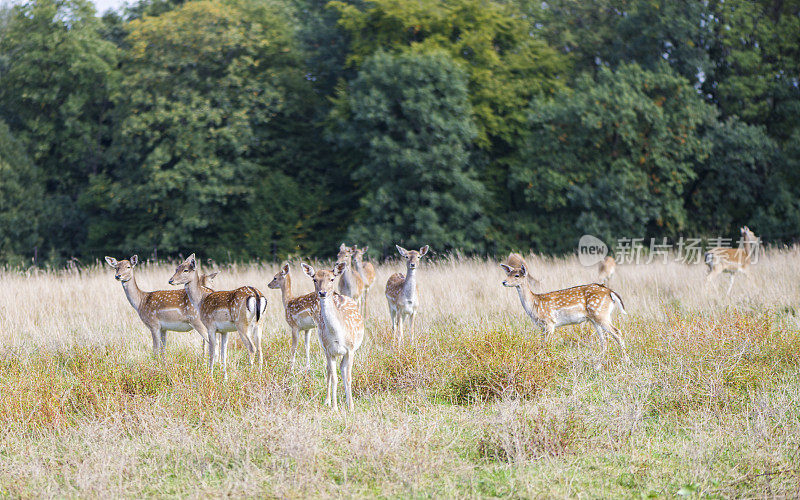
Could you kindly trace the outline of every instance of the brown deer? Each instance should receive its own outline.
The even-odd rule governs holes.
[[[599,274],[598,279],[606,285],[608,285],[612,276],[614,275],[616,266],[616,260],[611,256],[606,256],[604,260],[599,264]]]
[[[499,264],[507,274],[502,284],[507,287],[516,287],[523,307],[527,314],[542,329],[544,341],[557,327],[589,321],[594,327],[600,339],[603,359],[608,348],[605,333],[609,333],[617,343],[624,356],[626,362],[630,362],[620,331],[611,323],[611,316],[615,306],[627,315],[620,295],[601,284],[583,285],[542,294],[537,294],[532,292],[526,279],[527,270],[524,264],[518,269],[505,264]],[[595,368],[601,369],[602,365],[599,361]]]
[[[341,243],[337,257],[337,262],[342,262],[346,265],[338,284],[338,290],[340,294],[351,298],[360,305],[365,285],[360,273],[356,272],[352,264],[353,249]]]
[[[271,289],[280,289],[285,313],[285,318],[291,329],[292,341],[290,360],[290,367],[294,367],[299,335],[300,330],[304,332],[306,362],[305,369],[310,370],[310,339],[311,331],[316,325],[313,312],[317,302],[317,294],[313,292],[296,297],[292,293],[292,281],[289,264],[286,263],[267,286]]]
[[[261,320],[267,304],[267,299],[259,290],[250,286],[240,287],[235,290],[210,292],[201,288],[196,257],[192,254],[176,268],[174,275],[168,282],[172,285],[183,285],[189,299],[199,312],[200,320],[209,342],[209,367],[212,371],[216,356],[216,333],[220,334],[219,350],[224,376],[227,380],[227,337],[229,332],[237,331],[243,344],[247,347],[251,366],[255,357],[260,370],[263,359],[261,343]]]
[[[749,266],[758,256],[758,247],[760,244],[759,238],[746,226],[742,226],[740,230],[741,237],[738,248],[727,248],[715,247],[706,252],[704,256],[704,260],[709,270],[706,280],[707,283],[720,274],[726,272],[731,274],[731,278],[729,286],[726,293],[727,296],[732,288],[734,279],[737,273],[749,275]]]
[[[422,246],[419,251],[406,249],[396,244],[397,250],[406,261],[407,271],[406,275],[395,273],[387,280],[385,293],[388,303],[392,324],[392,333],[397,342],[402,344],[404,340],[404,323],[408,321],[412,343],[414,339],[415,329],[415,317],[419,306],[418,289],[416,278],[416,270],[422,257],[428,253],[429,245]]]
[[[364,290],[362,298],[363,302],[363,317],[367,318],[367,304],[368,292],[375,280],[376,276],[375,268],[372,263],[363,261],[363,255],[367,252],[369,248],[368,246],[360,248],[354,245],[352,248],[353,253],[353,257],[352,257],[355,269],[361,277],[364,284]]]
[[[346,264],[338,261],[331,271],[325,270],[316,271],[313,267],[305,263],[301,264],[305,274],[313,280],[318,301],[314,309],[315,320],[317,324],[319,337],[326,359],[326,395],[325,404],[337,411],[337,377],[335,363],[341,357],[340,368],[347,409],[353,410],[352,389],[352,370],[355,353],[362,344],[364,336],[364,323],[357,303],[351,298],[334,292],[334,280],[345,271]]]
[[[163,357],[166,344],[167,331],[187,332],[193,329],[198,332],[203,340],[203,346],[208,338],[202,326],[197,310],[192,304],[184,290],[164,290],[145,292],[138,287],[133,271],[139,260],[137,255],[133,255],[129,260],[118,260],[109,256],[104,257],[107,264],[115,270],[115,279],[121,282],[127,298],[145,325],[151,332],[154,357],[160,351]],[[217,273],[202,276],[204,285],[210,290],[211,282]]]

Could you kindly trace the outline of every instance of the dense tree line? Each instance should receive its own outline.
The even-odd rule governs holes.
[[[329,256],[343,238],[368,245],[379,255],[398,243],[483,254],[530,248],[551,254],[573,250],[581,234],[592,233],[609,240],[625,237],[731,236],[738,225],[750,224],[767,242],[792,242],[800,233],[800,0],[714,0],[679,3],[665,0],[418,0],[410,3],[393,0],[142,0],[123,11],[97,14],[88,0],[28,0],[0,9],[0,262],[25,263],[36,255],[41,262],[132,252],[170,254],[197,249],[216,259],[282,258],[290,254]]]

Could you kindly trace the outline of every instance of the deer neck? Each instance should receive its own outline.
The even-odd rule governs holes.
[[[342,274],[342,278],[345,282],[349,290],[354,290],[356,285],[355,282],[355,277],[353,269],[352,260],[346,260],[346,265],[344,273]]]
[[[516,287],[523,307],[528,315],[533,318],[538,318],[536,312],[538,304],[537,296],[530,289],[530,285],[526,279],[525,283]]]
[[[286,273],[283,283],[281,284],[282,300],[285,309],[288,304],[294,297],[292,293],[291,275]]]
[[[406,279],[403,285],[402,295],[408,299],[410,299],[414,297],[416,293],[416,269],[414,268],[407,267]]]
[[[211,292],[203,289],[200,284],[199,275],[196,268],[192,273],[190,281],[185,284],[185,290],[190,301],[195,308],[199,310],[200,304],[205,296]]]
[[[359,259],[358,260],[354,260],[354,265],[355,271],[363,278],[361,279],[365,279],[365,275],[363,266],[363,262]]]
[[[122,283],[122,285],[129,303],[133,306],[134,309],[138,311],[144,299],[145,293],[138,286],[134,275],[131,279],[127,281]]]
[[[319,304],[319,313],[326,330],[334,332],[340,332],[342,323],[339,311],[334,302],[334,295],[332,291],[326,297],[322,298],[323,297],[318,298]]]

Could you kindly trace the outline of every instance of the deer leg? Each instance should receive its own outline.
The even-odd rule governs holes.
[[[160,339],[161,343],[160,350],[162,357],[164,356],[165,352],[166,345],[167,333],[165,329],[161,329],[160,332]]]
[[[600,342],[601,346],[601,356],[600,361],[594,366],[598,370],[602,369],[602,363],[605,358],[607,350],[607,342],[604,331],[600,324],[593,320],[591,320],[592,324],[597,332]]]
[[[210,373],[213,373],[213,369],[214,363],[216,359],[217,350],[216,343],[217,343],[216,332],[214,331],[207,335],[208,341],[208,364]],[[205,325],[203,328],[205,329]]]
[[[342,357],[340,364],[340,368],[344,391],[345,393],[345,405],[348,410],[352,410],[353,406],[350,383],[349,369],[350,365],[351,352],[347,352]]]
[[[160,349],[160,326],[151,326],[150,328],[151,332],[153,348],[153,357],[157,357],[158,353]]]
[[[227,380],[227,354],[228,332],[220,332],[220,347],[219,345],[220,353],[220,361],[222,366],[224,379]]]
[[[297,326],[291,326],[291,330],[292,340],[290,355],[290,369],[294,369],[298,339],[299,334]]]
[[[403,329],[404,315],[402,311],[397,311],[396,315],[397,319],[398,327],[397,326],[398,334],[397,341],[398,345],[402,345],[404,341],[404,334]]]
[[[263,360],[263,354],[261,342],[261,326],[259,322],[255,322],[252,327],[252,339],[254,343],[255,351],[256,362],[258,365],[259,370],[262,370]]]
[[[365,291],[363,297],[363,319],[366,320],[367,314],[367,300],[368,294],[367,296],[368,289],[365,289]]]
[[[409,326],[411,342],[413,345],[415,338],[415,320],[416,310],[409,315]]]
[[[731,277],[729,286],[727,290],[726,295],[729,295],[732,288],[735,276],[735,273],[731,273]]]
[[[327,385],[325,404],[335,410],[339,409],[338,408],[336,390],[337,382],[338,384],[334,357],[326,353]]]
[[[311,329],[307,329],[304,333],[305,333],[304,337],[305,345],[305,357],[306,361],[305,368],[307,372],[311,369],[310,362],[310,353],[311,333]]]
[[[630,358],[627,353],[626,345],[625,341],[622,337],[619,329],[609,322],[607,322],[602,324],[602,326],[611,336],[615,341],[623,354],[624,360],[627,364],[631,362]]]

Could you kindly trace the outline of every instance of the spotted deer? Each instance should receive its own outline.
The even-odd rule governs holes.
[[[338,286],[338,290],[340,294],[351,298],[360,305],[362,296],[364,292],[364,281],[359,273],[356,272],[352,264],[353,249],[341,243],[337,257],[337,262],[342,262],[346,264],[345,269],[341,276]]]
[[[362,298],[363,302],[363,317],[367,318],[367,304],[368,292],[375,280],[376,276],[375,269],[372,263],[363,261],[363,255],[367,252],[369,248],[368,246],[360,248],[353,246],[352,249],[353,253],[353,257],[352,257],[355,269],[361,277],[364,284],[364,290]]]
[[[419,251],[406,249],[396,244],[397,250],[406,261],[407,274],[395,273],[387,279],[385,294],[387,299],[391,317],[393,338],[401,345],[404,340],[404,323],[408,321],[412,342],[414,341],[415,327],[415,317],[419,306],[418,289],[416,278],[416,270],[422,257],[428,253],[429,245],[422,246]]]
[[[290,358],[290,367],[294,367],[299,335],[300,330],[304,332],[305,348],[306,370],[310,370],[310,340],[311,330],[316,327],[313,311],[317,302],[317,294],[313,292],[296,297],[292,294],[292,279],[289,264],[286,263],[267,286],[271,289],[280,289],[285,313],[285,319],[291,329],[292,339],[292,344]]]
[[[706,283],[710,282],[713,278],[724,272],[730,273],[731,279],[726,294],[729,295],[733,285],[734,279],[738,272],[749,276],[749,267],[758,257],[758,248],[760,244],[760,240],[746,225],[740,228],[741,237],[738,248],[726,248],[716,247],[711,249],[705,253],[704,258],[705,263],[708,267],[709,272],[706,278]]]
[[[188,298],[198,311],[201,324],[209,343],[209,367],[212,371],[216,356],[216,333],[220,334],[219,350],[224,376],[227,380],[227,337],[230,332],[237,331],[243,344],[247,347],[251,366],[255,359],[261,369],[263,358],[261,343],[261,321],[268,301],[261,292],[254,287],[247,286],[228,291],[208,291],[201,288],[197,262],[194,253],[176,268],[175,272],[168,282],[172,285],[183,285]]]
[[[616,263],[615,259],[611,256],[606,256],[604,260],[599,264],[599,272],[598,279],[606,285],[610,282],[611,278],[615,274]]]
[[[167,331],[186,332],[194,329],[199,333],[205,345],[207,336],[201,324],[197,310],[191,302],[184,290],[164,290],[145,292],[138,287],[133,271],[139,261],[137,255],[133,255],[129,260],[118,260],[109,256],[104,257],[107,264],[115,270],[115,279],[121,282],[127,298],[145,325],[151,332],[154,356],[160,352],[163,357],[166,345]],[[210,290],[211,282],[217,273],[202,276],[204,285]]]
[[[346,264],[338,261],[331,270],[316,270],[310,265],[303,263],[301,265],[306,275],[312,279],[318,300],[314,310],[315,320],[317,324],[319,337],[326,359],[326,395],[325,404],[337,411],[337,377],[335,363],[341,357],[340,370],[345,393],[346,406],[349,410],[353,410],[352,391],[352,370],[355,353],[362,344],[364,336],[364,323],[357,303],[351,298],[334,292],[334,280],[345,271]]]
[[[610,334],[618,345],[624,356],[625,362],[630,362],[621,333],[612,323],[611,318],[615,306],[627,315],[620,295],[605,286],[598,284],[588,284],[542,294],[537,294],[532,292],[526,279],[527,270],[524,264],[518,269],[505,264],[500,264],[506,274],[506,279],[502,282],[504,286],[516,288],[525,311],[535,324],[541,328],[544,341],[557,327],[589,321],[594,327],[600,340],[603,360],[607,351],[606,333]],[[598,362],[595,368],[602,368],[602,362]]]

